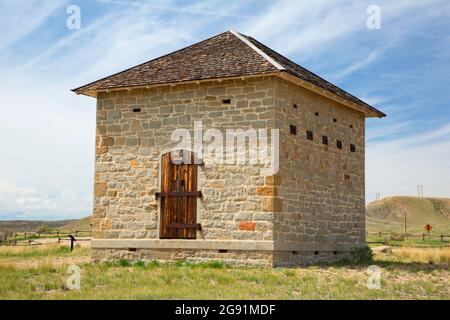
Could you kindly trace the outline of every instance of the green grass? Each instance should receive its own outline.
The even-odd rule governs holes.
[[[18,259],[41,258],[48,257],[81,256],[85,256],[89,254],[90,250],[87,248],[82,248],[78,245],[75,246],[75,250],[72,252],[70,252],[70,247],[63,245],[48,245],[43,247],[39,246],[23,247],[7,246],[9,247],[2,247],[0,251],[0,259],[11,258]]]
[[[71,260],[66,265],[47,263],[42,265],[19,268],[10,263],[1,263],[5,260],[10,261],[16,259],[32,259],[44,256],[48,259],[62,260],[87,257],[89,250],[81,247],[69,253],[67,249],[51,248],[39,254],[22,252],[3,254],[0,249],[0,299],[450,299],[450,289],[447,283],[450,276],[449,264],[414,263],[417,253],[395,252],[378,257],[374,261],[360,265],[350,265],[340,264],[294,268],[272,268],[234,267],[219,261],[204,263],[192,263],[186,262],[168,263],[121,260],[96,264],[86,263],[78,263],[81,270],[81,291],[68,290],[66,283],[68,265],[75,262]],[[379,291],[367,289],[367,266],[372,263],[379,265],[382,269],[382,287]],[[401,260],[407,258],[409,262]],[[442,249],[429,249],[434,251]]]

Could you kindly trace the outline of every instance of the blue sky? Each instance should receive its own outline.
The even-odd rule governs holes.
[[[367,120],[366,199],[372,201],[377,191],[383,196],[416,194],[416,184],[423,184],[425,196],[450,196],[450,2],[443,0],[352,1],[334,0],[312,1],[158,1],[118,0],[68,1],[34,0],[26,1],[0,0],[0,136],[2,148],[0,160],[0,219],[48,219],[71,218],[88,215],[91,211],[95,129],[95,99],[71,94],[70,89],[164,54],[230,29],[252,36],[298,63],[389,114],[387,118]],[[81,10],[81,30],[69,30],[66,26],[68,5],[78,5]],[[368,5],[378,5],[381,9],[381,29],[369,30],[366,25]]]

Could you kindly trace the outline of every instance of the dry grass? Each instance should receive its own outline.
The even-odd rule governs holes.
[[[156,262],[132,264],[125,260],[115,263],[89,264],[89,249],[79,247],[73,252],[56,246],[45,248],[0,248],[0,299],[450,299],[450,270],[448,266],[448,250],[424,249],[411,250],[395,249],[390,253],[378,253],[372,263],[380,266],[382,271],[382,288],[378,290],[367,289],[367,265],[345,265],[315,266],[299,268],[269,268],[231,267],[219,262],[203,264],[176,263],[172,264],[161,264]],[[81,290],[68,290],[66,285],[68,264],[77,264],[81,269]]]
[[[394,248],[389,252],[384,254],[382,253],[379,254],[379,259],[385,261],[394,261],[406,263],[420,263],[442,265],[450,266],[450,247],[434,248],[425,248],[403,247],[398,248]]]

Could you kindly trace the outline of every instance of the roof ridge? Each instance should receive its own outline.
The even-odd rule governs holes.
[[[252,43],[243,35],[236,31],[232,29],[228,31],[231,33],[243,42],[260,55],[280,71],[287,70],[284,66],[268,55],[263,51],[257,47]]]

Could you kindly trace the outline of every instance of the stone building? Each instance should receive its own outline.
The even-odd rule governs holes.
[[[127,258],[137,260],[149,259],[203,261],[214,259],[233,263],[272,266],[304,264],[340,259],[365,244],[365,117],[385,117],[382,112],[298,65],[252,38],[232,30],[73,90],[78,93],[97,98],[96,156],[94,191],[92,255],[94,260]],[[195,122],[204,130],[214,128],[224,132],[233,129],[278,130],[279,151],[277,171],[268,172],[261,163],[228,163],[210,161],[217,153],[206,156],[193,147],[177,148],[172,133],[179,128],[195,135]],[[184,157],[178,162],[174,150]]]

